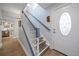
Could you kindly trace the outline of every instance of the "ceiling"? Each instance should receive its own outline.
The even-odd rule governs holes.
[[[52,6],[52,7],[60,5],[59,3],[39,3],[39,5],[45,9],[46,9]]]
[[[60,6],[60,7],[63,6],[71,4],[69,3],[38,3],[42,8],[47,9],[52,7],[54,9]]]
[[[23,9],[24,8],[26,4],[24,3],[0,3],[0,9],[1,9],[5,11],[12,12],[18,14],[20,14]]]
[[[0,9],[2,9],[4,11],[12,12],[18,14],[20,14],[26,5],[28,3],[0,3]],[[54,8],[64,3],[38,3],[42,8],[46,9],[52,6]]]
[[[13,17],[15,16],[13,15],[14,14],[20,15],[21,15],[22,10],[24,9],[27,3],[0,3],[0,8],[3,12],[3,16],[6,16],[4,15]],[[52,5],[52,8],[55,8],[60,5],[63,5],[65,3],[38,3],[41,7],[46,9],[51,7]],[[6,14],[6,12],[7,12],[7,13]],[[14,13],[12,14],[11,13],[12,13]]]

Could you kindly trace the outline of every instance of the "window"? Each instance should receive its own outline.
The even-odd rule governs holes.
[[[59,23],[61,33],[64,35],[68,35],[71,29],[71,18],[69,14],[70,13],[65,12],[61,15]]]

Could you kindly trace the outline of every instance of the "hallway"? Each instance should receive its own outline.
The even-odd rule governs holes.
[[[25,55],[30,56],[66,56],[64,55],[71,56],[79,56],[79,26],[78,28],[79,22],[79,15],[78,17],[79,13],[78,14],[79,10],[79,4],[69,3],[19,3],[21,4],[17,3],[4,3],[0,4],[0,9],[1,7],[0,14],[0,20],[1,18],[0,23],[0,55],[5,56],[27,56]],[[18,39],[15,38],[20,38]]]
[[[17,40],[17,39],[10,37],[7,37],[3,38],[3,47],[4,48],[0,49],[0,55],[5,56],[25,56],[25,52],[23,50],[21,46]]]

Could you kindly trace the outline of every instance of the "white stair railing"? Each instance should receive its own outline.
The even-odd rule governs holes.
[[[40,44],[39,40],[40,41],[40,37],[42,36],[40,35],[40,28],[38,28],[39,26],[38,26],[38,22],[37,25],[33,23],[36,23],[37,21],[35,22],[35,20],[34,19],[37,19],[29,14],[26,11],[22,13],[24,14],[25,18],[27,18],[27,21],[26,21],[27,23],[25,24],[30,25],[27,27],[33,30],[30,30],[30,31],[32,31],[32,32],[34,35],[29,34],[28,36],[31,35],[30,37],[32,38],[32,40],[30,40],[30,38],[29,39],[30,41],[32,41],[31,45],[32,44],[32,47],[35,54],[35,55],[39,56],[39,55],[42,55],[43,52],[46,51],[46,49],[48,49],[49,46],[46,41],[46,43],[44,43],[45,41],[42,39],[43,40],[43,43]],[[45,26],[46,30],[50,31],[50,29]],[[32,36],[35,36],[35,37],[32,37]],[[41,48],[41,46],[44,46]],[[42,45],[44,43],[44,45]],[[30,21],[28,22],[28,21]],[[34,20],[34,21],[33,21]],[[28,30],[29,31],[29,30]],[[43,48],[43,49],[42,48]],[[42,50],[41,50],[42,49]]]
[[[22,23],[24,27],[24,28],[29,40],[30,44],[32,47],[34,54],[34,55],[38,55],[39,53],[39,41],[40,33],[40,29],[34,26],[33,23],[32,23],[24,12],[22,12],[23,14],[23,16],[24,20],[23,18]]]

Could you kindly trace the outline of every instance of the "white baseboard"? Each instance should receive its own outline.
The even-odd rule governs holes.
[[[20,40],[18,38],[18,41],[23,49],[26,55],[29,56],[29,54],[26,50],[26,49]]]

